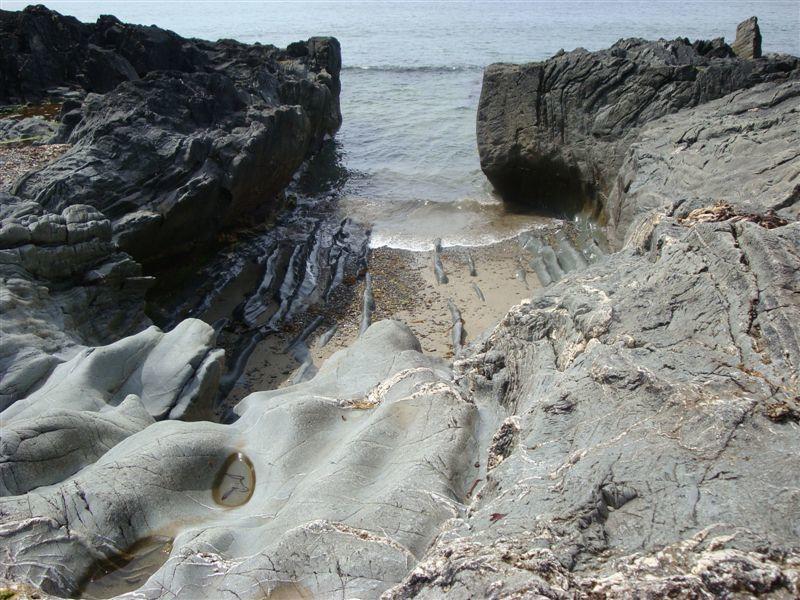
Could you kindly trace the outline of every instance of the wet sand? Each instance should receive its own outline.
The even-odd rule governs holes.
[[[464,331],[463,343],[468,344],[497,323],[512,306],[529,297],[540,282],[524,260],[524,253],[516,238],[491,245],[467,248],[458,246],[442,248],[440,257],[449,282],[438,284],[434,271],[434,249],[422,252],[384,248],[371,249],[368,270],[372,278],[375,307],[371,320],[396,319],[408,325],[420,341],[423,351],[447,359],[453,359],[452,322],[448,301],[452,301],[461,313]],[[357,339],[362,317],[362,304],[365,282],[363,278],[343,287],[342,291],[323,312],[312,309],[284,331],[266,337],[257,345],[250,356],[242,376],[232,390],[225,404],[230,407],[249,393],[281,387],[298,381],[306,347],[314,367],[305,366],[306,376],[310,376],[335,352],[350,345]],[[322,313],[324,319],[303,344],[288,349],[289,343]],[[321,346],[320,339],[335,323],[336,331],[325,346]],[[477,274],[470,275],[468,256],[472,257]],[[525,265],[525,281],[518,274],[519,265]],[[483,299],[477,294],[474,285],[481,289]]]
[[[438,284],[434,273],[433,260],[434,251],[416,252],[386,248],[375,249],[371,252],[369,270],[372,275],[375,306],[372,321],[395,319],[408,325],[420,341],[423,351],[445,358],[453,358],[452,320],[447,300],[452,300],[461,313],[464,324],[464,343],[468,344],[502,318],[511,306],[530,296],[532,288],[539,286],[535,273],[526,273],[527,285],[516,276],[521,250],[516,240],[508,240],[493,245],[469,248],[459,247],[443,248],[441,258],[448,283]],[[351,344],[357,338],[361,315],[360,303],[344,325],[324,348],[311,348],[315,363],[322,361],[336,351]],[[468,253],[472,256],[476,271],[475,277],[469,274]],[[479,288],[485,299],[480,299],[472,284]]]

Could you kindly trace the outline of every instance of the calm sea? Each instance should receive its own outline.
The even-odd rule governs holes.
[[[485,243],[529,226],[531,217],[507,214],[492,194],[480,171],[475,143],[474,122],[483,66],[496,61],[516,62],[545,59],[561,49],[601,49],[623,37],[708,39],[721,36],[732,42],[737,23],[754,14],[759,17],[765,50],[800,54],[800,1],[774,1],[535,1],[380,1],[372,0],[248,2],[240,1],[49,1],[49,7],[88,22],[107,12],[127,22],[159,25],[186,36],[210,39],[226,38],[283,45],[313,35],[334,35],[342,42],[344,59],[342,105],[345,122],[337,139],[349,174],[343,209],[374,224],[373,244],[412,248],[429,246],[431,238],[442,236],[445,243]],[[27,3],[1,0],[2,9],[17,10]]]

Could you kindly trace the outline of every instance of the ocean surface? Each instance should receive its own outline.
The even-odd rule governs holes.
[[[344,124],[337,138],[342,160],[349,174],[342,203],[343,211],[373,224],[372,244],[414,249],[430,247],[431,238],[442,237],[445,244],[484,244],[528,228],[536,217],[509,213],[492,192],[480,170],[475,141],[475,116],[484,65],[494,62],[521,62],[545,59],[560,50],[605,48],[622,37],[709,39],[722,36],[732,43],[737,23],[754,14],[759,17],[764,50],[800,54],[800,1],[675,1],[671,0],[587,1],[382,1],[372,0],[247,2],[243,1],[72,1],[45,2],[49,7],[88,22],[108,12],[127,22],[158,25],[185,36],[209,39],[227,38],[280,45],[317,35],[335,35],[343,47],[342,102]],[[18,10],[28,3],[0,0],[2,9]]]

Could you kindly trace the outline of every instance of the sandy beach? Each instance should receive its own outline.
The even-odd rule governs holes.
[[[422,253],[383,247],[371,250],[368,271],[371,275],[375,307],[370,320],[396,319],[407,325],[418,338],[424,352],[447,359],[453,359],[452,322],[449,300],[460,310],[464,328],[463,343],[468,344],[499,321],[509,308],[530,295],[540,284],[535,274],[526,266],[524,279],[519,273],[520,265],[526,265],[517,237],[490,245],[466,248],[459,246],[442,248],[440,255],[448,283],[438,283],[434,268],[434,249]],[[297,355],[303,355],[286,347],[320,314],[312,309],[285,331],[266,337],[254,349],[240,378],[228,397],[226,405],[231,406],[249,393],[286,386],[301,378],[300,368],[304,369],[306,376],[313,374],[333,353],[350,345],[358,336],[361,323],[365,277],[350,286],[345,286],[327,309],[322,322],[305,340],[313,367],[303,366]],[[335,324],[336,330],[324,346],[320,342]],[[475,276],[470,275],[469,256],[475,265]]]

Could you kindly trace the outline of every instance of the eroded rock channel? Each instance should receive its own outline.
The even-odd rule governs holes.
[[[798,424],[800,405],[799,69],[796,57],[761,55],[755,20],[742,25],[738,43],[628,40],[596,53],[575,50],[532,65],[487,67],[478,119],[478,143],[486,172],[500,190],[535,203],[537,190],[551,185],[594,203],[594,220],[579,214],[570,224],[540,227],[500,246],[512,260],[492,264],[490,251],[434,245],[423,257],[368,251],[369,230],[338,212],[336,196],[343,173],[330,137],[338,125],[338,42],[318,37],[286,48],[191,40],[104,17],[89,26],[36,6],[20,13],[1,12],[3,101],[51,100],[61,105],[57,128],[18,114],[2,135],[64,141],[70,148],[26,173],[1,195],[2,353],[0,357],[0,573],[9,592],[40,597],[207,598],[557,598],[797,596],[800,591]],[[293,355],[292,380],[254,391],[241,388],[242,374],[256,352]],[[446,310],[448,354],[411,317],[417,296]],[[475,332],[467,296],[478,306],[510,300],[500,321]],[[415,291],[392,319],[381,319],[389,295]],[[48,63],[52,40],[62,40],[63,64]],[[320,349],[340,337],[348,342],[324,358]],[[506,269],[506,282],[495,288],[486,274]]]

